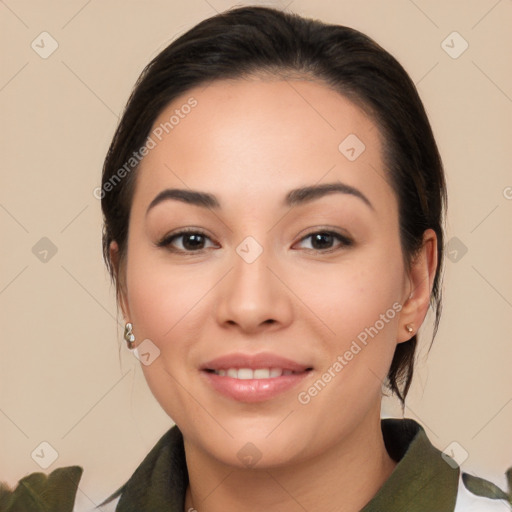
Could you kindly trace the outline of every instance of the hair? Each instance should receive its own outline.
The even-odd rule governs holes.
[[[130,212],[139,160],[133,157],[146,142],[156,118],[169,103],[192,88],[217,80],[246,78],[252,76],[271,76],[284,79],[288,76],[318,81],[335,90],[362,108],[378,126],[383,144],[383,158],[388,180],[396,195],[398,204],[400,241],[405,264],[408,269],[422,245],[424,231],[430,227],[436,234],[438,263],[430,297],[430,306],[435,312],[432,341],[436,335],[441,313],[441,272],[443,261],[443,226],[446,207],[446,186],[441,158],[424,108],[413,82],[398,61],[369,37],[354,29],[325,23],[266,7],[244,7],[227,11],[202,21],[170,44],[145,67],[130,96],[105,159],[102,178],[101,203],[104,218],[103,237],[103,255],[119,297],[120,283],[119,267],[125,259]],[[416,334],[408,342],[397,344],[387,378],[388,388],[404,402],[412,380],[417,339]],[[118,244],[119,266],[111,262],[109,248],[112,241]]]

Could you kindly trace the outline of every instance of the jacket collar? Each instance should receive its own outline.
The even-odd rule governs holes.
[[[389,454],[398,463],[393,472],[377,493],[361,512],[432,512],[453,512],[457,495],[459,468],[454,468],[443,459],[441,452],[430,443],[423,428],[414,420],[384,419],[381,423],[385,444]],[[185,495],[188,484],[188,477],[182,433],[175,425],[162,437],[146,457],[129,480],[115,493],[103,503],[109,502],[121,495],[115,512],[140,512],[148,510],[155,511],[183,512],[185,504]]]
[[[361,512],[385,512],[389,511],[398,512],[453,512],[457,496],[459,473],[459,467],[450,459],[452,466],[447,462],[441,452],[430,443],[423,428],[416,421],[409,419],[400,420],[394,419],[388,419],[381,422],[386,448],[391,457],[398,463],[393,472],[377,493]]]

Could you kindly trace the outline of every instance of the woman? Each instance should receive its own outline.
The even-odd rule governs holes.
[[[270,9],[256,7],[235,9],[200,23],[165,49],[148,65],[133,91],[106,158],[100,195],[104,217],[103,250],[126,322],[125,339],[140,360],[151,391],[176,425],[166,433],[123,487],[100,508],[122,511],[166,510],[207,512],[220,510],[415,511],[506,510],[505,494],[494,501],[471,494],[461,481],[458,465],[431,445],[420,425],[411,420],[380,420],[380,404],[384,385],[404,401],[411,383],[417,334],[430,305],[435,311],[435,327],[439,323],[444,212],[447,195],[441,161],[425,111],[410,78],[396,60],[365,35],[345,27],[328,25]],[[70,506],[82,469],[74,467],[54,471],[49,495],[66,494]],[[480,494],[477,480],[467,485]]]

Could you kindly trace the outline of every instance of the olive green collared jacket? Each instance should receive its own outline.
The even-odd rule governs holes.
[[[422,427],[413,420],[384,419],[381,424],[386,447],[390,455],[397,463],[393,473],[361,512],[510,512],[510,496],[490,482],[467,475],[464,481],[471,490],[480,496],[470,493],[461,480],[459,467],[454,460],[442,453],[430,443]],[[133,512],[184,512],[188,476],[182,434],[175,425],[163,436],[145,458],[127,482],[100,505],[98,511]],[[18,486],[13,491],[0,484],[0,512],[72,512],[83,469],[77,465],[56,469],[48,477],[42,473],[34,473],[20,480]]]

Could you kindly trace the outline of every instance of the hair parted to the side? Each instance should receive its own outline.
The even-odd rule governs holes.
[[[407,269],[422,244],[424,230],[432,228],[437,236],[438,267],[434,278],[430,304],[435,313],[433,338],[437,332],[441,311],[441,282],[444,238],[443,228],[446,205],[446,187],[441,158],[425,110],[411,79],[397,60],[366,35],[347,27],[328,24],[265,7],[244,7],[227,11],[201,22],[173,42],[148,64],[139,78],[130,97],[107,154],[103,168],[102,189],[145,143],[157,117],[168,104],[191,89],[215,80],[260,75],[314,79],[326,84],[354,102],[368,113],[379,128],[383,142],[387,178],[398,199],[401,245]],[[104,217],[103,244],[104,259],[119,292],[120,279],[110,259],[109,248],[112,240],[118,243],[120,263],[125,258],[130,211],[136,178],[137,164],[122,180],[103,194],[101,204]],[[397,344],[387,380],[390,390],[404,402],[412,380],[417,339],[416,334],[408,342]]]

